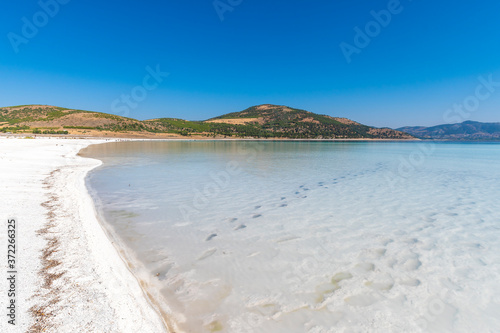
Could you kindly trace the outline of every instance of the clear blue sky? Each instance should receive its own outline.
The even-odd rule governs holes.
[[[145,119],[163,116],[199,120],[265,103],[283,104],[319,113],[346,117],[374,126],[432,125],[446,122],[443,116],[447,109],[475,94],[479,75],[500,82],[500,1],[402,0],[397,8],[389,1],[365,0],[300,1],[296,0],[219,0],[220,12],[215,9],[213,0],[115,1],[61,1],[58,11],[53,17],[39,12],[42,8],[37,1],[3,1],[0,12],[0,105],[45,104],[106,112],[116,112],[115,101],[143,84],[147,65],[170,74],[128,113],[131,118]],[[459,120],[500,121],[500,85],[467,115],[453,118]],[[342,42],[355,46],[355,27],[365,30],[367,24],[372,28],[370,42],[351,55],[351,63],[347,62],[340,46]],[[378,11],[393,9],[390,23],[376,26],[371,11]],[[25,27],[26,21],[40,26],[35,34]]]

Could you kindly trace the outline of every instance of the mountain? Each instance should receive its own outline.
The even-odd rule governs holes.
[[[418,138],[424,139],[445,140],[477,141],[495,141],[500,140],[500,123],[484,123],[472,121],[464,121],[466,122],[455,124],[447,124],[430,127],[424,127],[420,126],[416,127],[404,127],[397,129],[410,134]]]
[[[387,128],[376,128],[360,124],[345,118],[337,118],[283,106],[266,104],[248,108],[244,111],[231,113],[204,121],[190,121],[172,118],[161,118],[142,121],[110,114],[44,105],[26,105],[0,108],[0,132],[44,134],[64,134],[94,136],[105,136],[156,137],[161,138],[177,136],[256,138],[330,139],[354,138],[359,139],[414,139],[409,134]]]

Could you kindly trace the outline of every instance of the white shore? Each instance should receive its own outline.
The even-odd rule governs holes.
[[[106,235],[97,219],[92,200],[85,187],[84,178],[88,171],[100,165],[100,161],[78,157],[77,152],[90,144],[101,143],[105,140],[89,140],[50,138],[28,139],[0,137],[0,182],[2,186],[0,197],[0,207],[3,229],[0,233],[0,246],[6,258],[7,240],[7,218],[17,217],[17,246],[16,261],[18,273],[16,326],[9,325],[3,310],[0,326],[0,332],[155,332],[167,332],[161,316],[157,313],[144,294],[139,284]],[[6,279],[2,277],[0,287],[3,292],[0,301],[2,309],[6,308],[8,284]]]

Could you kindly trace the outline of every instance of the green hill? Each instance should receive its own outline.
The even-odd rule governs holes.
[[[308,111],[292,108],[285,106],[267,105],[253,106],[243,111],[226,114],[209,120],[207,122],[229,125],[226,129],[239,134],[244,133],[253,134],[258,133],[259,136],[268,137],[307,139],[363,138],[382,139],[410,139],[413,137],[405,133],[386,128],[380,129],[363,125],[345,118],[337,118],[329,116],[316,114]]]
[[[398,131],[386,128],[380,129],[371,127],[343,118],[336,118],[293,108],[266,104],[252,107],[240,112],[230,113],[204,121],[193,121],[171,118],[161,118],[142,121],[105,113],[42,105],[28,105],[0,108],[0,132],[47,134],[109,135],[114,136],[163,136],[167,135],[229,137],[242,138],[283,138],[306,139],[341,139],[345,138],[372,139],[413,139],[411,135]]]

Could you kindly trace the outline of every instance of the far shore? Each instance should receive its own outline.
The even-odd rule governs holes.
[[[408,142],[423,141],[417,138],[411,139],[390,139],[368,138],[346,138],[324,139],[309,139],[305,138],[301,139],[287,138],[242,138],[238,137],[210,136],[194,135],[190,136],[172,135],[144,135],[122,134],[118,133],[114,136],[73,135],[73,134],[64,135],[20,133],[12,134],[0,133],[0,137],[22,137],[45,138],[73,139],[90,140],[102,140],[106,141],[125,140],[144,140],[153,141],[178,140],[201,141],[211,141],[215,140],[222,141],[294,141],[329,142],[356,141],[360,142],[367,141],[392,142]]]

